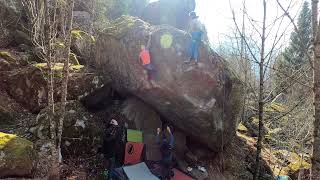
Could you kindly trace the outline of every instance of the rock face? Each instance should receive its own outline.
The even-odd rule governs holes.
[[[166,24],[170,25],[179,29],[187,29],[189,14],[192,10],[193,12],[195,8],[195,0],[160,0],[149,4],[144,10],[141,16],[142,19],[152,24],[158,25],[162,24]]]
[[[143,136],[144,142],[146,145],[147,150],[148,148],[147,155],[147,159],[150,160],[160,160],[161,157],[158,145],[155,143],[156,129],[162,126],[162,123],[159,115],[154,110],[149,107],[139,99],[133,97],[125,101],[122,109],[122,113],[128,121],[129,128],[141,130],[143,132]]]
[[[29,141],[12,134],[7,134],[0,132],[0,178],[11,177],[11,176],[16,177],[24,177],[31,176],[36,164],[36,154],[33,148],[33,144]]]
[[[102,144],[103,130],[104,126],[103,123],[103,119],[98,116],[94,116],[86,110],[79,101],[67,103],[66,112],[62,137],[62,153],[63,157],[83,155],[89,156],[97,153],[98,149]],[[49,130],[48,113],[48,109],[46,108],[39,113],[37,117],[37,122],[29,129],[36,139],[41,140],[38,142],[49,139]],[[56,117],[58,120],[60,111],[58,103],[56,109]]]
[[[185,32],[169,27],[155,27],[159,29],[152,34],[150,53],[155,70],[152,74],[149,82],[144,70],[139,61],[139,57],[140,45],[147,43],[149,32],[155,28],[138,19],[124,16],[112,23],[111,28],[107,29],[98,37],[96,55],[96,59],[97,67],[100,67],[105,76],[111,78],[114,87],[120,92],[132,94],[139,98],[159,112],[160,114],[194,139],[209,146],[213,150],[218,151],[220,146],[228,142],[231,138],[235,131],[237,122],[236,118],[241,106],[240,99],[241,87],[233,77],[224,64],[224,60],[206,47],[202,46],[200,51],[201,57],[198,66],[186,65],[182,62],[188,59],[186,50],[186,46],[191,39]]]
[[[72,52],[76,54],[78,59],[79,60],[81,64],[88,64],[88,63],[92,57],[92,54],[94,46],[94,40],[93,36],[91,36],[93,29],[92,23],[93,19],[89,13],[85,11],[74,11],[73,14],[73,28],[71,48]]]
[[[8,0],[10,1],[5,0],[1,0],[0,3],[0,17],[1,21],[0,32],[0,48],[6,47],[12,41],[12,37],[10,33],[10,30],[12,26],[12,24],[16,24],[16,23],[18,20],[18,16],[19,10],[18,8],[19,6],[16,1]],[[9,21],[11,18],[12,23]]]
[[[7,46],[18,36],[22,34],[17,35],[18,31],[16,32],[15,30],[23,30],[23,23],[25,26],[26,22],[27,21],[23,18],[24,16],[23,15],[24,11],[23,10],[21,1],[17,0],[0,0],[0,48],[6,47]]]
[[[41,109],[46,106],[47,100],[47,92],[46,73],[41,68],[34,66],[30,66],[22,67],[18,68],[13,71],[6,71],[0,72],[1,77],[0,84],[1,88],[0,89],[4,89],[12,98],[22,105],[27,109],[32,112],[37,112]],[[91,73],[86,73],[83,71],[74,71],[70,73],[68,85],[69,90],[68,93],[68,100],[76,100],[81,98],[88,94],[95,89],[102,87],[102,82],[99,76]],[[61,93],[61,78],[57,78],[56,82],[55,93],[58,101]],[[55,72],[58,74],[60,72]]]

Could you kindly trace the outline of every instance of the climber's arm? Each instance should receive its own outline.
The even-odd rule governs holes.
[[[160,145],[160,136],[159,138],[161,130],[159,127],[157,130],[156,140],[156,144]]]
[[[171,130],[169,126],[167,126],[167,130],[170,136],[169,143],[170,147],[173,148],[174,142],[174,137]]]
[[[150,31],[149,36],[146,48],[148,51],[150,49],[151,45],[152,31],[151,33]]]
[[[188,25],[188,27],[187,32],[190,33],[194,30],[193,29],[194,24],[193,19]]]
[[[139,61],[142,65],[143,63],[142,57],[140,52],[139,57]]]

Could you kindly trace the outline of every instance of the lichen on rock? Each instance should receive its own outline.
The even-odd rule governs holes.
[[[35,152],[33,148],[33,143],[25,139],[21,138],[16,135],[4,133],[0,132],[0,178],[8,177],[12,176],[17,177],[21,176],[26,177],[31,175],[35,167],[37,158]]]

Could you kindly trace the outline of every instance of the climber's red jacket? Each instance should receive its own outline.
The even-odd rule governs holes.
[[[151,60],[149,51],[146,49],[145,49],[141,51],[139,57],[140,55],[141,62],[142,60],[142,65],[145,65],[150,64]]]

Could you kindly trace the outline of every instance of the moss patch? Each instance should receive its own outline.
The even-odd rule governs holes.
[[[244,125],[242,124],[244,123],[240,123],[237,128],[238,131],[243,132],[248,132],[248,130],[246,126]]]
[[[7,61],[17,61],[15,59],[9,52],[5,51],[0,51],[0,57]]]
[[[73,38],[77,39],[81,39],[81,40],[85,39],[92,43],[95,43],[96,42],[95,37],[86,32],[79,29],[73,29],[72,31],[71,29],[71,34]]]
[[[264,110],[267,112],[285,112],[287,108],[285,105],[277,103],[272,103],[268,105],[266,105]]]
[[[13,134],[8,134],[0,132],[0,179],[1,177],[12,176],[26,176],[31,175],[33,168],[34,170],[36,159],[36,154],[34,150],[33,149],[33,143],[25,139],[19,137]]]
[[[70,63],[74,65],[80,65],[80,64],[76,55],[77,54],[71,53],[69,55]]]
[[[0,64],[7,65],[11,64],[8,62],[8,61],[0,59]]]
[[[289,152],[285,150],[278,150],[273,153],[273,154],[280,159],[282,159],[288,161],[287,165],[282,167],[275,168],[275,175],[279,174],[282,175],[288,175],[293,173],[297,171],[301,168],[302,169],[307,169],[311,168],[311,164],[307,162],[307,161],[303,159],[297,154],[293,152]]]
[[[8,143],[9,142],[17,137],[17,136],[12,134],[8,134],[0,132],[0,150],[4,149],[4,148]]]
[[[121,17],[112,22],[103,32],[104,33],[111,36],[117,38],[115,39],[120,39],[126,35],[130,29],[134,26],[138,19],[134,17],[128,16],[121,16]]]
[[[53,66],[53,71],[62,71],[63,69],[64,64],[62,63],[55,63],[54,68]],[[76,71],[80,70],[84,68],[84,66],[79,64],[77,65],[71,65],[70,63],[69,69],[75,71]],[[40,69],[44,69],[44,70],[48,69],[47,63],[36,63],[38,64],[34,64],[33,66],[38,68]]]

